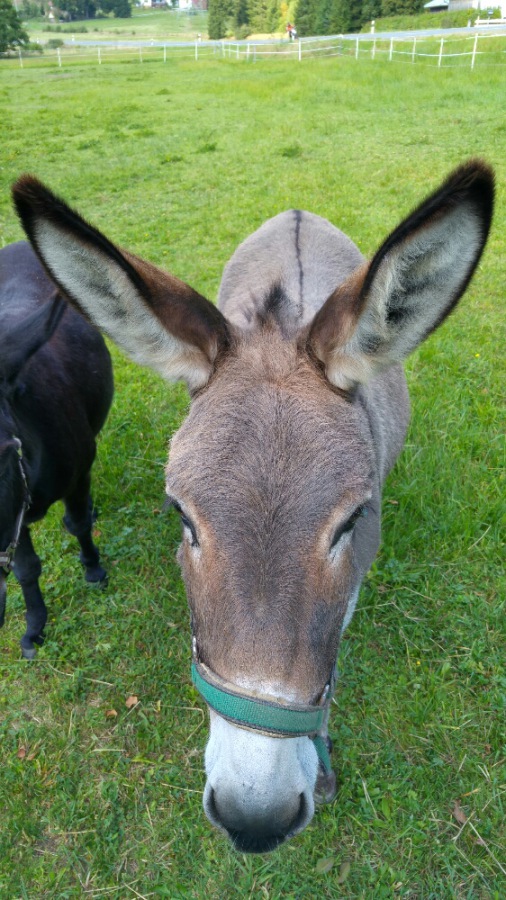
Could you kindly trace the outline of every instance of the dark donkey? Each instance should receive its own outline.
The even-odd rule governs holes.
[[[13,194],[26,231],[51,274],[70,298],[136,361],[151,366],[169,380],[185,379],[193,399],[188,417],[172,441],[166,476],[167,493],[182,519],[183,538],[179,554],[192,615],[194,680],[211,709],[204,801],[206,815],[244,851],[265,852],[303,829],[313,816],[315,795],[329,800],[336,786],[328,756],[327,724],[336,657],[342,633],[352,617],[362,579],[379,549],[381,486],[402,447],[410,412],[402,360],[443,321],[465,290],[485,246],[493,207],[493,176],[486,164],[474,160],[458,169],[388,237],[369,263],[348,237],[325,220],[305,212],[289,211],[268,221],[239,247],[224,271],[218,309],[184,283],[113,245],[30,176],[19,180]]]
[[[63,498],[66,508],[64,523],[68,531],[78,539],[87,582],[102,582],[106,576],[91,534],[93,513],[90,492],[90,472],[96,450],[95,438],[105,421],[113,395],[113,383],[110,356],[100,333],[62,299],[59,289],[49,278],[29,244],[21,242],[0,249],[0,627],[4,621],[6,598],[6,580],[11,567],[21,586],[26,606],[27,629],[21,640],[22,654],[33,659],[36,644],[42,644],[47,611],[38,582],[42,567],[32,544],[29,525],[43,518],[53,502]]]

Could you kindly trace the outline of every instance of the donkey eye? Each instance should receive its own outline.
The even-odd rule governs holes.
[[[191,547],[198,547],[198,542],[195,528],[193,524],[185,515],[181,514],[181,522],[184,528],[189,532],[191,539]]]
[[[171,504],[178,514],[179,514],[182,526],[189,534],[192,547],[198,547],[199,544],[195,527],[177,501],[172,500]]]
[[[357,508],[347,521],[336,529],[330,547],[330,552],[334,549],[343,535],[352,531],[357,521],[361,516],[365,516],[367,513],[367,508],[365,503]]]

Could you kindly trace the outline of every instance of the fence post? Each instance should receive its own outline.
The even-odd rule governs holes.
[[[371,58],[374,60],[375,59],[376,45],[376,39],[374,39],[373,42],[371,54]]]
[[[473,70],[475,65],[475,61],[477,49],[478,38],[478,34],[475,35],[475,36],[472,54],[471,65],[471,70]]]
[[[99,46],[98,51],[98,63],[100,66],[101,62],[101,49]]]
[[[444,38],[441,38],[439,54],[438,61],[438,67],[441,67],[441,63],[442,59],[444,42]]]
[[[393,36],[390,41],[389,56],[389,61],[392,61],[393,51],[393,40],[394,42]]]
[[[140,63],[144,62],[143,61],[142,51],[142,47],[140,45],[139,49],[139,53]]]
[[[198,42],[196,39],[195,44],[195,60],[198,61]]]
[[[236,58],[239,59],[240,55],[240,50],[239,45],[237,42],[236,49]]]
[[[60,49],[59,46],[57,49],[58,65],[60,68],[62,64],[61,61],[61,56]]]
[[[23,68],[23,64],[22,57],[21,49],[19,46],[18,49],[19,57],[20,67]]]
[[[164,45],[164,64],[166,61],[166,49],[167,51],[166,45]]]
[[[355,59],[358,59],[359,57],[359,39],[357,36],[356,40],[355,55]]]
[[[415,36],[413,41],[412,56],[412,62],[414,65],[416,53],[416,36]]]
[[[299,62],[301,61],[302,57],[302,44],[300,39],[299,38],[298,54],[298,58]]]
[[[247,61],[249,61],[250,49],[250,45],[248,42],[247,46],[247,50],[246,55]]]

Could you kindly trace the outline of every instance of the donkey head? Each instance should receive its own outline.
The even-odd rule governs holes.
[[[293,240],[287,213],[272,221],[276,240],[249,238],[236,258],[248,257],[251,275],[236,288],[233,302],[222,292],[221,301],[228,317],[182,282],[115,246],[30,176],[22,178],[14,188],[15,201],[26,231],[53,279],[76,305],[136,361],[152,367],[169,380],[184,379],[192,396],[190,414],[172,441],[166,476],[167,492],[182,520],[183,536],[179,556],[191,611],[197,676],[222,698],[211,712],[211,731],[206,753],[205,811],[212,822],[230,835],[240,850],[267,851],[305,827],[312,817],[319,762],[316,743],[302,726],[280,740],[276,725],[262,726],[236,712],[246,701],[268,709],[325,712],[340,638],[353,612],[361,581],[379,547],[381,483],[402,445],[408,414],[407,393],[399,364],[451,311],[466,287],[484,248],[492,213],[493,177],[482,162],[470,162],[458,170],[390,235],[367,265],[352,243],[326,222],[300,213],[311,226],[307,244],[313,276],[302,279],[303,244],[299,224],[296,233],[296,284],[305,290],[294,300],[285,260],[272,259],[276,246],[287,247]],[[333,784],[328,773],[319,784],[326,795]],[[273,273],[266,288],[258,291],[266,272]]]

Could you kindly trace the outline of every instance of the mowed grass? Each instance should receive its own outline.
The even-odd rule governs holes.
[[[180,530],[173,514],[161,512],[167,442],[189,407],[186,393],[131,365],[115,350],[116,395],[94,470],[94,496],[101,512],[96,535],[110,578],[107,590],[91,591],[83,581],[74,540],[61,527],[61,507],[32,531],[44,567],[43,588],[49,609],[46,643],[32,664],[21,660],[18,643],[23,630],[23,604],[18,587],[9,583],[7,621],[0,638],[0,896],[7,898],[236,898],[389,898],[499,900],[506,896],[505,807],[506,799],[504,585],[501,529],[504,525],[504,302],[506,131],[502,109],[505,73],[491,68],[482,74],[333,59],[248,65],[232,61],[46,69],[1,68],[0,245],[23,236],[8,199],[11,182],[24,170],[37,174],[119,243],[160,264],[214,300],[224,264],[240,241],[270,216],[294,206],[331,218],[369,255],[408,210],[466,156],[483,155],[497,168],[498,198],[493,232],[476,276],[461,306],[407,364],[414,413],[406,448],[385,489],[383,544],[339,656],[340,678],[330,725],[341,791],[333,804],[320,810],[308,830],[269,857],[238,856],[207,823],[201,808],[206,715],[189,679],[190,633],[184,590],[174,558]]]

